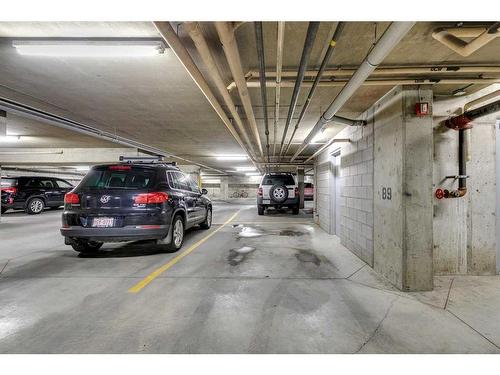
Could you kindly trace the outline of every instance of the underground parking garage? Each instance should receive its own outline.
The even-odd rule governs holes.
[[[500,24],[496,22],[354,22],[350,21],[206,22],[0,22],[0,156],[2,203],[0,223],[0,353],[499,353],[500,261],[497,229],[500,120]]]

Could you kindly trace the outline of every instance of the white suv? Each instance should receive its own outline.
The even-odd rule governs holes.
[[[283,207],[287,207],[292,209],[295,215],[299,214],[299,197],[298,186],[292,174],[290,173],[266,173],[263,177],[258,189],[257,199],[258,213],[259,215],[263,215],[266,208],[271,207],[279,208]]]

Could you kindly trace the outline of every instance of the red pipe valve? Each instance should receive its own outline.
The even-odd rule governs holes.
[[[443,199],[445,194],[443,189],[437,188],[439,189],[436,189],[435,193],[435,197],[438,199]]]

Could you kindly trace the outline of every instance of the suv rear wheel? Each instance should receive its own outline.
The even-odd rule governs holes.
[[[39,198],[33,198],[29,200],[26,208],[26,212],[31,215],[38,214],[39,214],[44,210],[45,206],[43,199]]]
[[[262,205],[258,205],[258,215],[264,215],[265,207]]]
[[[1,207],[1,214],[4,214],[8,209],[9,208],[3,207]]]
[[[211,208],[207,208],[207,213],[205,221],[200,224],[200,227],[203,229],[208,229],[211,227],[212,221],[212,210]]]
[[[72,248],[76,251],[82,253],[88,254],[97,252],[103,244],[102,242],[91,241],[83,240],[73,240],[71,244]]]
[[[182,218],[180,215],[176,215],[172,223],[172,238],[171,242],[168,246],[168,249],[172,251],[176,251],[180,249],[182,246],[184,238],[184,223]]]

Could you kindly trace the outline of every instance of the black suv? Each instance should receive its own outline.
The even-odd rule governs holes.
[[[136,162],[94,166],[76,188],[66,195],[62,223],[61,233],[65,238],[65,244],[70,245],[78,252],[87,253],[97,251],[104,242],[116,242],[146,240],[155,240],[161,247],[174,252],[183,246],[184,230],[198,224],[205,229],[210,228],[212,220],[212,205],[205,189],[200,191],[197,184],[187,175],[181,172],[174,164],[160,163],[141,163]]]
[[[1,214],[10,209],[23,209],[29,214],[39,214],[47,207],[54,209],[64,205],[64,195],[73,189],[73,185],[62,179],[47,177],[32,177],[26,176],[22,177],[1,177]]]

